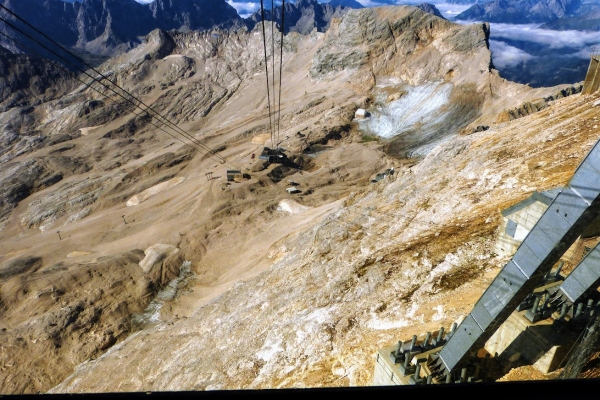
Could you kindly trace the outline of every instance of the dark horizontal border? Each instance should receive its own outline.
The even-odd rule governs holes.
[[[129,399],[196,398],[208,399],[253,398],[286,400],[294,398],[311,398],[316,399],[320,396],[332,396],[326,400],[331,400],[334,395],[347,396],[366,396],[362,400],[407,399],[479,399],[483,400],[498,399],[518,400],[553,399],[567,400],[574,399],[600,399],[600,379],[579,379],[575,380],[525,381],[490,383],[477,383],[421,386],[394,386],[326,388],[288,389],[244,390],[192,391],[170,392],[137,392],[115,393],[79,394],[5,395],[0,394],[0,399],[69,399],[73,400],[80,398],[91,400],[102,399],[114,399],[125,398]]]

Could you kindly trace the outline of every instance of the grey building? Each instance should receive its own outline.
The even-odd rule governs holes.
[[[535,192],[528,198],[502,211],[503,221],[495,249],[495,253],[502,256],[512,256],[515,252],[520,244],[542,215],[562,188],[555,188],[542,192]]]

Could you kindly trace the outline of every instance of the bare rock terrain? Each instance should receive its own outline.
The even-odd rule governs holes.
[[[325,33],[287,34],[283,42],[283,72],[279,139],[289,158],[300,168],[265,163],[257,157],[271,141],[260,31],[178,32],[153,31],[141,45],[101,65],[100,72],[182,127],[187,136],[139,110],[134,113],[126,98],[102,86],[73,86],[66,94],[32,105],[26,122],[14,107],[0,113],[0,120],[19,126],[0,159],[0,393],[77,392],[369,385],[375,349],[418,332],[447,325],[467,312],[503,263],[492,253],[501,210],[535,191],[564,184],[595,139],[596,98],[577,95],[547,100],[546,108],[512,121],[499,119],[500,114],[536,99],[547,98],[563,88],[533,89],[503,80],[491,67],[487,25],[459,26],[412,7],[385,7],[350,11]],[[382,109],[377,97],[383,89],[389,102],[400,101],[408,89],[433,83],[447,84],[453,94],[441,107],[447,129],[438,131],[437,142],[408,130],[389,140],[365,133],[353,116],[357,108]],[[225,180],[228,169],[238,169],[250,176],[236,183]],[[369,183],[375,174],[393,166],[397,172],[376,184]],[[403,151],[407,145],[425,149],[418,158],[407,159]],[[399,87],[377,88],[382,78],[397,80]],[[132,322],[147,311],[156,316],[142,325]],[[24,130],[35,132],[39,145],[21,138]],[[166,290],[176,290],[156,305],[154,301]],[[300,193],[286,193],[292,179]],[[490,129],[472,134],[474,127],[486,124]],[[467,116],[455,125],[450,121],[460,113]]]

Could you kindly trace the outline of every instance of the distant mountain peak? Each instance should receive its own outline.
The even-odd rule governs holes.
[[[426,12],[441,18],[445,19],[435,5],[428,3],[423,3],[416,6],[416,7]]]
[[[50,33],[52,37],[63,46],[81,49],[97,55],[113,55],[117,52],[131,48],[139,43],[139,39],[155,29],[188,31],[193,30],[206,30],[218,27],[223,28],[242,25],[242,20],[235,9],[224,0],[155,0],[144,3],[134,0],[0,0],[0,4],[4,4],[18,15],[23,16],[41,31]],[[11,49],[15,46],[6,38],[0,38],[0,43]],[[5,27],[0,27],[3,32],[14,34]],[[0,15],[6,15],[6,11],[0,11]]]
[[[314,28],[323,33],[329,26],[331,19],[342,17],[346,12],[352,8],[364,8],[361,4],[354,0],[333,0],[328,3],[320,3],[316,0],[297,0],[294,2],[286,2],[285,7],[285,32],[297,32],[303,34],[309,34]],[[264,10],[264,16],[265,20],[271,20],[280,21],[282,14],[282,7],[278,6],[271,10]],[[253,29],[256,23],[262,21],[262,12],[259,10],[245,20],[249,29]]]
[[[455,17],[456,20],[475,20],[500,23],[541,23],[553,21],[574,14],[582,5],[582,0],[494,0],[476,4]]]

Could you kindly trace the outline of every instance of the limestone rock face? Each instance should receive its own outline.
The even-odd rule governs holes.
[[[175,246],[166,244],[159,243],[152,246],[145,250],[145,256],[143,260],[139,262],[140,267],[145,273],[149,273],[154,267],[163,261],[167,257],[178,253],[180,251]]]
[[[12,107],[27,106],[33,105],[58,98],[74,88],[76,82],[71,73],[61,66],[55,63],[45,61],[22,54],[16,55],[0,46],[0,113]]]
[[[435,5],[427,3],[423,3],[416,6],[416,7],[424,11],[434,15],[441,18],[444,18],[440,12],[435,6]]]
[[[349,11],[343,19],[336,21],[326,33],[325,41],[315,56],[310,70],[311,76],[318,78],[333,72],[349,69],[361,69],[365,71],[364,80],[372,80],[373,76],[387,75],[398,77],[412,84],[418,84],[428,80],[444,79],[450,72],[454,80],[459,75],[468,73],[460,66],[471,60],[479,59],[480,69],[486,72],[490,70],[490,57],[487,42],[489,35],[489,26],[485,24],[466,27],[458,27],[450,22],[416,8],[408,7],[398,8],[384,7]]]
[[[63,179],[63,175],[52,170],[50,166],[42,160],[35,159],[18,162],[4,165],[0,171],[0,185],[2,193],[0,204],[0,228],[4,225],[13,208],[21,201],[33,193],[52,185]]]
[[[158,27],[164,30],[177,30],[181,31],[198,30],[204,30],[219,26],[221,27],[230,26],[240,19],[235,9],[225,1],[219,0],[181,0],[177,1],[169,0],[157,0],[147,4],[150,10],[153,18],[157,23]]]
[[[36,228],[45,231],[54,225],[55,221],[63,216],[68,215],[67,220],[65,224],[80,220],[88,216],[91,212],[91,207],[106,190],[110,186],[112,179],[109,177],[98,177],[91,179],[76,180],[65,184],[60,184],[56,190],[29,203],[26,211],[21,218],[21,222],[22,226],[28,229]]]
[[[2,373],[2,393],[37,393],[55,385],[79,363],[97,357],[131,333],[131,314],[142,312],[160,287],[165,284],[160,273],[145,274],[138,264],[145,254],[140,249],[122,254],[102,257],[95,261],[66,265],[62,263],[50,265],[47,260],[37,257],[21,257],[6,263],[0,263],[0,283],[2,304],[0,323],[0,364],[5,369]],[[26,270],[29,278],[26,282],[21,279]],[[40,377],[31,381],[30,376]]]
[[[147,59],[154,60],[161,59],[165,57],[171,53],[175,47],[175,44],[171,36],[167,35],[163,30],[157,29],[149,33],[146,38],[147,47],[146,52],[147,56],[144,57]]]

